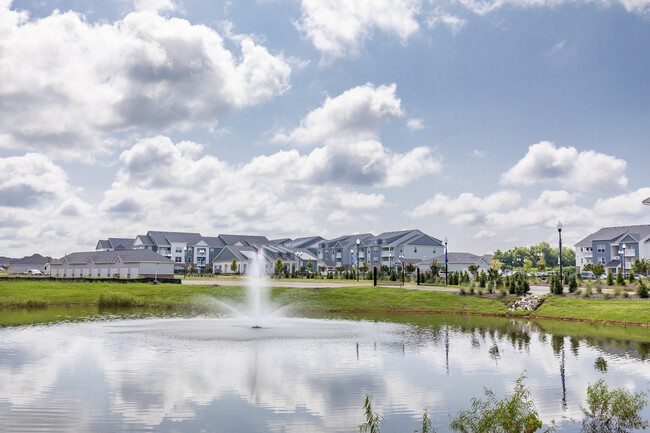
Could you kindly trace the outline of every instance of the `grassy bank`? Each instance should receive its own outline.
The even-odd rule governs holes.
[[[342,312],[440,313],[473,314],[537,318],[642,324],[650,323],[650,300],[615,300],[551,297],[535,312],[508,312],[505,299],[495,299],[473,296],[460,296],[453,293],[391,287],[350,287],[318,288],[272,288],[269,293],[276,303],[282,305],[290,304],[301,311]],[[242,303],[245,297],[245,289],[241,287],[164,284],[132,284],[43,281],[0,281],[0,308],[22,308],[31,306],[78,305],[156,307],[191,307],[200,304],[200,295],[205,295],[231,303]]]

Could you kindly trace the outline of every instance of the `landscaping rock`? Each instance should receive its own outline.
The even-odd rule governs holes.
[[[509,309],[509,311],[525,310],[532,311],[536,310],[543,302],[543,298],[536,294],[526,294],[522,296],[522,298],[517,300],[513,303]]]

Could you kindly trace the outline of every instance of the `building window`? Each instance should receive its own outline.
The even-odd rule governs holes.
[[[605,245],[598,245],[597,248],[597,252],[600,253],[605,253]]]
[[[182,258],[183,257],[175,257],[175,262],[177,263],[181,263],[183,261]]]
[[[603,257],[599,257],[598,262],[599,263],[604,265],[605,263],[605,258]]]
[[[176,247],[175,250],[176,253],[181,253],[183,252],[181,247]]]
[[[417,247],[414,247],[414,253],[417,253]]]

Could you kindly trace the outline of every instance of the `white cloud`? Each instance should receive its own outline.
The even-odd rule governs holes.
[[[627,184],[625,173],[627,165],[625,161],[612,156],[596,152],[592,150],[579,152],[573,147],[556,147],[552,142],[544,141],[530,146],[527,155],[501,176],[501,183],[508,185],[531,185],[536,183],[552,181],[558,182],[565,188],[583,191],[598,191],[624,188]]]
[[[478,158],[484,158],[487,156],[487,152],[476,149],[475,148],[471,154],[471,156]]]
[[[416,130],[420,130],[424,128],[424,124],[422,119],[418,118],[411,118],[407,120],[407,127],[411,130],[415,131]]]
[[[440,7],[437,7],[432,14],[428,16],[426,20],[428,28],[433,28],[439,25],[443,25],[447,27],[451,33],[455,35],[461,31],[467,24],[467,20],[458,17],[447,13],[443,11]]]
[[[401,101],[395,96],[396,84],[375,86],[370,83],[347,90],[337,97],[332,98],[328,97],[320,107],[312,111],[300,122],[300,126],[294,129],[289,134],[279,133],[272,140],[276,142],[291,142],[299,144],[310,144],[328,141],[342,141],[374,139],[378,137],[380,127],[390,120],[402,116]]]
[[[485,221],[486,216],[501,209],[511,207],[517,204],[521,198],[518,192],[514,191],[499,191],[482,198],[476,196],[472,193],[462,193],[455,199],[439,193],[409,213],[411,217],[419,218],[430,215],[445,215],[450,217],[452,223],[459,224],[472,224]]]
[[[238,53],[227,50],[222,37],[210,27],[194,25],[183,19],[162,17],[152,10],[133,12],[114,23],[89,24],[82,15],[74,12],[56,13],[41,19],[28,19],[26,14],[12,10],[6,3],[0,7],[0,116],[0,147],[35,149],[55,157],[69,157],[90,159],[108,143],[100,138],[108,134],[141,127],[154,129],[187,128],[198,125],[213,126],[222,116],[245,107],[263,103],[287,90],[289,86],[290,67],[281,56],[273,56],[249,37],[242,37]],[[159,7],[169,2],[151,1],[147,4]]]
[[[300,126],[287,133],[279,132],[272,141],[306,145],[320,143],[323,147],[316,148],[304,158],[298,169],[300,178],[311,182],[340,183],[380,186],[402,186],[417,178],[427,174],[440,172],[442,165],[440,160],[434,157],[429,147],[417,147],[405,153],[396,153],[387,148],[378,140],[381,127],[390,120],[403,115],[399,99],[395,96],[396,84],[376,87],[369,83],[346,91],[337,97],[326,99],[322,106],[313,110],[300,122]]]
[[[302,0],[301,4],[302,14],[301,18],[295,25],[313,44],[326,58],[333,58],[357,55],[364,42],[371,37],[375,29],[388,34],[397,36],[404,42],[420,28],[416,19],[420,6],[420,0],[364,0],[358,1],[336,0]]]
[[[474,13],[481,15],[485,15],[501,8],[510,6],[523,8],[536,7],[555,7],[567,3],[576,4],[575,0],[458,0],[458,2]],[[606,6],[616,3],[622,5],[628,12],[640,14],[644,14],[650,12],[650,0],[620,0],[612,2],[608,0],[596,0],[594,3]]]
[[[644,187],[632,192],[608,198],[602,198],[597,200],[594,206],[594,210],[597,215],[603,215],[608,217],[621,218],[638,218],[648,214],[648,208],[641,205],[642,201],[650,196],[650,187]]]
[[[134,6],[136,10],[141,11],[145,10],[160,11],[172,11],[177,8],[176,4],[171,0],[134,0]]]

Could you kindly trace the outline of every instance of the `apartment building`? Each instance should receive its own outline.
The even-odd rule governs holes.
[[[650,225],[635,225],[633,226],[609,227],[602,228],[586,237],[575,245],[577,271],[581,271],[586,264],[602,264],[606,270],[610,270],[615,273],[624,266],[626,275],[637,258],[650,258]]]

